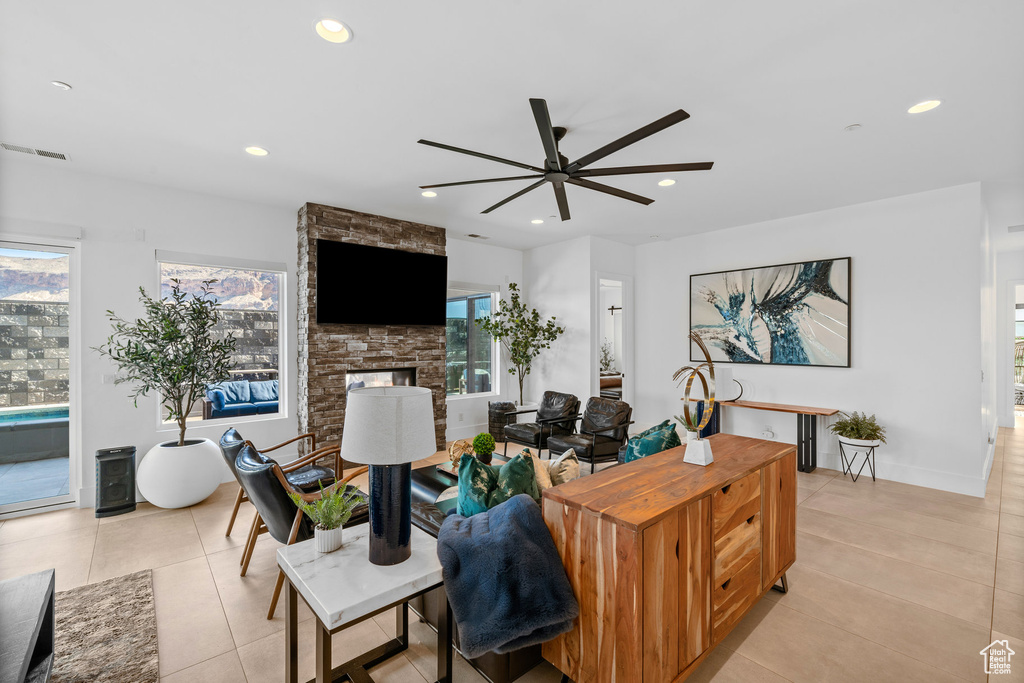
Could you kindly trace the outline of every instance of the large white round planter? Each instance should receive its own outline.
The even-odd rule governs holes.
[[[161,443],[149,450],[139,465],[137,479],[139,490],[150,503],[160,508],[178,508],[190,506],[202,501],[211,495],[219,485],[223,468],[221,451],[218,445],[209,439],[187,439],[184,446],[177,446],[177,440]]]

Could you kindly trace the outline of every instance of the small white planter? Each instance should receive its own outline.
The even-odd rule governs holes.
[[[323,530],[315,526],[314,533],[314,540],[315,548],[318,553],[329,553],[338,550],[343,544],[343,528],[339,527],[335,529],[327,530]]]
[[[138,467],[137,482],[140,491],[147,501],[160,508],[179,508],[194,505],[209,497],[220,484],[223,468],[221,451],[218,445],[209,439],[186,439],[186,445],[177,447],[177,440],[161,443],[149,450]]]
[[[879,440],[863,440],[855,439],[839,436],[838,440],[844,444],[850,446],[854,449],[859,450],[868,449],[879,446],[882,442]]]
[[[706,439],[699,438],[698,432],[686,431],[686,446],[683,460],[687,463],[705,466],[713,462],[712,450],[710,442]]]

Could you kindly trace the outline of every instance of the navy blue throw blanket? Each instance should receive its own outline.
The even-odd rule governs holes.
[[[571,629],[573,620],[579,615],[579,608],[551,536],[543,521],[539,506],[528,494],[520,494],[486,512],[466,518],[457,514],[446,517],[438,535],[437,549],[449,602],[459,630],[460,648],[467,657],[473,658],[490,651],[503,653],[546,641]]]

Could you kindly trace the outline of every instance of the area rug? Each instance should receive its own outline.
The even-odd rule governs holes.
[[[156,622],[151,569],[56,593],[55,609],[56,627],[55,660],[52,683],[157,683],[159,678]]]

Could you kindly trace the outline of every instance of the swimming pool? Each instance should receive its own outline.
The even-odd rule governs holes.
[[[47,405],[38,407],[26,406],[0,409],[0,426],[8,426],[14,424],[28,423],[42,421],[68,420],[69,414],[69,405]]]

